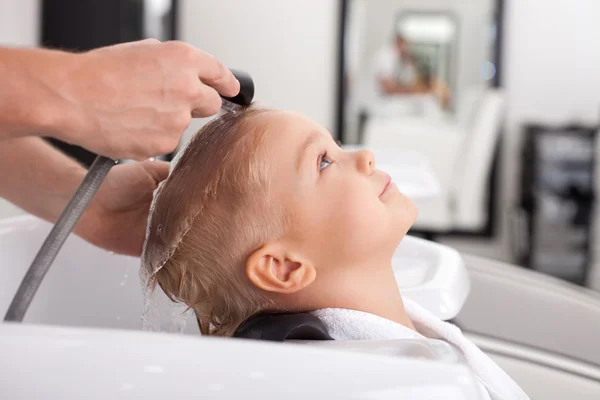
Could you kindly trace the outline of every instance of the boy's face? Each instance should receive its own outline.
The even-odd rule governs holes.
[[[344,151],[336,144],[327,130],[307,117],[294,113],[276,111],[257,116],[257,123],[266,127],[267,133],[264,145],[271,169],[271,189],[274,193],[275,201],[280,202],[291,219],[291,230],[285,238],[294,249],[309,259],[320,272],[340,266],[361,267],[381,261],[388,263],[399,242],[414,222],[417,214],[415,204],[408,198],[400,193],[387,174],[377,169],[372,153],[368,151],[350,152]]]

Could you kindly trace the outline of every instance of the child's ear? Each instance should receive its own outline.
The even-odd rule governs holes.
[[[266,291],[287,294],[296,292],[310,285],[316,279],[316,271],[312,263],[287,253],[280,244],[267,244],[254,252],[248,259],[246,265],[246,273],[251,282],[259,288]]]

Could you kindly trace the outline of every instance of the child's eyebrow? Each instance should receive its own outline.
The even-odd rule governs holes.
[[[306,152],[309,147],[318,141],[321,135],[317,132],[312,132],[305,142],[303,144],[299,149],[297,156],[296,166],[296,170],[299,171],[303,161],[306,155]]]

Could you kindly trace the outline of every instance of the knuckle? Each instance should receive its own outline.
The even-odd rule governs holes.
[[[217,113],[218,113],[222,106],[222,101],[220,97],[215,93],[215,95],[210,97],[206,99],[206,102],[204,107],[209,114],[213,115]]]
[[[142,39],[142,43],[155,45],[156,44],[160,44],[161,42],[161,41],[155,38],[148,38],[143,40]]]
[[[193,100],[197,90],[198,82],[194,82],[191,78],[187,77],[184,75],[179,75],[173,77],[170,83],[169,90],[173,97],[179,101],[188,102]]]
[[[227,70],[224,64],[215,56],[207,52],[201,50],[197,50],[196,53],[198,57],[201,61],[202,69],[202,78],[208,80],[213,81],[219,79],[225,75]]]
[[[210,59],[211,61],[210,63],[212,67],[209,70],[209,79],[213,80],[217,80],[220,79],[225,76],[226,72],[226,68],[222,62],[214,56],[210,55]]]
[[[195,63],[198,59],[198,52],[196,48],[190,45],[185,45],[184,49],[182,49],[182,52],[184,56],[185,60],[191,63]]]
[[[169,58],[170,59],[174,58],[173,55],[177,55],[180,44],[176,41],[167,41],[162,44],[162,48],[166,54]]]
[[[191,45],[181,41],[171,41],[167,43],[171,49],[177,56],[177,61],[183,61],[190,62],[196,60],[198,55],[197,53],[197,49]]]
[[[166,48],[173,49],[177,49],[181,44],[181,42],[176,40],[168,40],[164,42],[163,45]]]
[[[174,137],[165,136],[158,141],[156,145],[156,150],[154,155],[162,155],[167,154],[172,152],[177,148],[179,141]]]
[[[191,121],[191,113],[187,112],[183,113],[184,112],[176,114],[173,118],[173,120],[174,128],[180,133],[187,128]]]
[[[200,98],[202,95],[202,90],[199,84],[199,82],[197,78],[196,79],[188,81],[185,83],[184,92],[189,101],[193,102]]]
[[[173,93],[178,100],[186,100],[191,94],[190,92],[191,90],[188,79],[183,79],[180,77],[178,77],[173,80],[172,87]]]

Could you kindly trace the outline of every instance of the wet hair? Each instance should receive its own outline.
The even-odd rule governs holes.
[[[256,117],[271,110],[251,107],[245,110],[226,114],[205,125],[193,138],[185,149],[167,180],[158,189],[149,221],[147,237],[142,256],[142,267],[154,274],[156,281],[171,300],[184,303],[195,312],[201,333],[205,335],[231,336],[240,324],[251,316],[274,306],[268,298],[250,282],[245,273],[245,264],[249,256],[268,239],[281,237],[286,225],[283,211],[273,205],[269,185],[270,169],[262,146],[267,127],[256,124]]]

